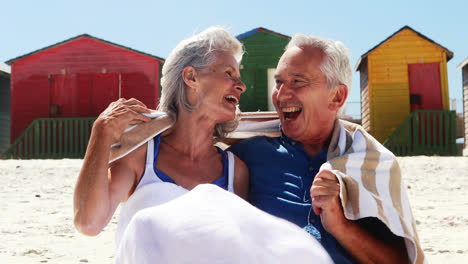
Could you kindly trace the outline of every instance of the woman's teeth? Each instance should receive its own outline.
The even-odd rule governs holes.
[[[235,104],[238,104],[238,100],[235,96],[229,95],[224,97],[226,98],[225,99]]]

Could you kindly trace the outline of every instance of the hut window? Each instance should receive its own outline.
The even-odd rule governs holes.
[[[274,68],[269,68],[267,69],[268,81],[268,110],[271,111],[275,111],[275,109],[274,105],[272,101],[272,92],[276,85],[274,76],[275,74],[276,69]]]

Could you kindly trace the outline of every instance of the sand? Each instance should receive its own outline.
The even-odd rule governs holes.
[[[116,228],[118,211],[104,231],[96,237],[87,237],[77,232],[73,225],[73,190],[82,160],[0,160],[0,263],[59,263],[63,264],[74,263],[112,263],[114,254],[114,233]],[[420,240],[429,263],[468,263],[468,157],[431,157],[419,156],[399,158],[405,181],[408,186],[408,193],[416,220]]]

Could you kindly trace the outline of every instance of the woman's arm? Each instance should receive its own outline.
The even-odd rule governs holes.
[[[235,162],[234,183],[234,190],[235,194],[236,194],[245,200],[247,200],[248,196],[249,188],[249,173],[248,168],[244,162],[235,155],[234,154]]]
[[[110,168],[108,164],[110,148],[111,144],[118,140],[126,127],[130,124],[140,122],[147,122],[151,120],[140,113],[150,112],[142,103],[135,99],[126,100],[120,99],[112,104],[98,117],[93,126],[87,150],[74,192],[74,223],[76,227],[81,233],[92,236],[99,234],[109,221],[113,215],[120,201],[126,198],[134,185],[136,177],[136,172],[128,161],[128,159],[123,159],[114,163]]]

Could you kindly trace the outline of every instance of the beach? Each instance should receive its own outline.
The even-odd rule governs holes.
[[[84,236],[75,230],[73,223],[73,190],[82,162],[78,159],[64,159],[62,160],[0,160],[0,263],[59,263],[63,264],[74,263],[112,263],[114,254],[114,234],[117,226],[118,212],[101,234],[95,237]],[[429,263],[468,263],[468,157],[437,157],[417,156],[417,157],[398,157],[415,219],[422,247]]]

